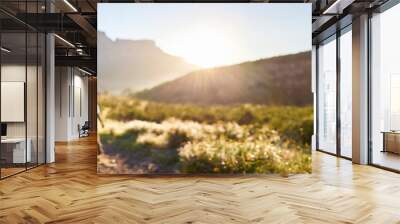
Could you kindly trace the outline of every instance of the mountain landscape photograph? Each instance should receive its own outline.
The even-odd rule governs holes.
[[[309,8],[301,4],[237,4],[190,4],[110,4],[99,6],[98,35],[98,71],[99,136],[98,173],[110,174],[267,174],[276,173],[284,175],[311,172],[311,137],[313,133],[313,95],[311,91],[311,21]],[[276,14],[288,12],[297,17],[289,21],[277,19]],[[117,23],[111,21],[115,14],[123,15],[125,22]]]

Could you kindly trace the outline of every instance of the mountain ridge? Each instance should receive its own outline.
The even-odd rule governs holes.
[[[312,104],[311,83],[311,51],[279,56],[252,61],[244,62],[237,64],[198,70],[189,73],[185,75],[163,83],[152,88],[141,91],[134,95],[138,98],[169,103],[189,103],[206,105],[223,104],[236,104],[245,103],[275,105],[289,105],[302,106]]]
[[[165,82],[199,69],[199,66],[188,63],[182,58],[167,53],[157,46],[153,40],[144,39],[138,40],[121,39],[111,40],[104,32],[98,31],[98,46],[101,46],[98,54],[99,88],[102,92],[122,93],[126,89],[137,91],[155,86],[161,82]]]

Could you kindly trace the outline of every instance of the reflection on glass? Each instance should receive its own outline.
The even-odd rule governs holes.
[[[37,64],[38,60],[37,55],[37,44],[38,38],[37,33],[33,32],[29,32],[27,35],[27,60],[27,80],[26,84],[27,88],[27,109],[27,137],[28,149],[30,148],[30,160],[27,164],[28,169],[37,165],[37,156],[38,158],[37,149],[38,151],[37,142],[37,95],[37,81],[38,71]]]
[[[14,21],[14,19],[0,12],[0,16],[5,21],[9,21],[12,26],[13,30],[0,29],[1,35],[1,58],[0,62],[1,68],[1,122],[2,138],[0,146],[0,177],[3,178],[36,166],[45,162],[45,75],[45,35],[22,24]],[[45,0],[27,2],[21,1],[1,1],[0,5],[8,8],[20,16],[24,13],[41,13],[45,12]]]
[[[26,136],[25,107],[24,103],[25,99],[26,81],[26,54],[25,33],[2,33],[1,38],[2,47],[8,49],[8,51],[2,51],[1,64],[1,119],[4,131],[1,142],[2,177],[8,176],[25,170],[26,162],[30,162],[31,156],[30,145],[26,143]]]
[[[341,155],[350,158],[352,157],[352,35],[351,31],[350,31],[340,36],[340,101],[340,107],[341,135]]]
[[[38,106],[37,104],[38,110],[38,134],[37,139],[38,154],[37,159],[38,164],[42,164],[45,163],[45,72],[45,56],[46,58],[45,49],[45,35],[40,33],[39,32],[38,37],[38,75],[37,79],[38,85],[37,90],[38,88]]]
[[[320,150],[326,151],[332,153],[336,153],[336,41],[335,39],[323,45],[320,45],[318,49],[318,63],[319,68],[318,73],[319,77],[318,78],[318,106],[319,108],[318,113],[319,117],[318,124],[318,145]]]

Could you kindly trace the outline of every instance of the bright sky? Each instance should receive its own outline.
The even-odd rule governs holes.
[[[311,50],[311,4],[267,4],[263,3],[223,4],[186,3],[182,4],[174,3],[169,4],[165,3],[156,4],[152,3],[133,4],[125,3],[104,3],[98,5],[98,29],[105,32],[110,39],[152,39],[164,51],[170,54],[181,57],[188,62],[204,67],[209,67],[232,64],[274,56]]]

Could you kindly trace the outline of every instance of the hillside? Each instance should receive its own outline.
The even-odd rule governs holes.
[[[136,94],[138,98],[149,100],[172,103],[190,103],[206,105],[219,104],[230,104],[247,103],[271,105],[293,105],[300,106],[312,104],[311,81],[311,52],[301,53],[270,58],[233,65],[195,71],[181,77]]]
[[[100,92],[106,92],[119,93],[126,89],[137,91],[152,87],[162,82],[169,81],[186,74],[197,69],[197,66],[187,63],[181,58],[168,54],[163,51],[151,40],[133,40],[117,39],[114,41],[107,37],[105,33],[98,31],[98,44],[99,48],[98,57],[98,67],[99,75],[98,83]]]

